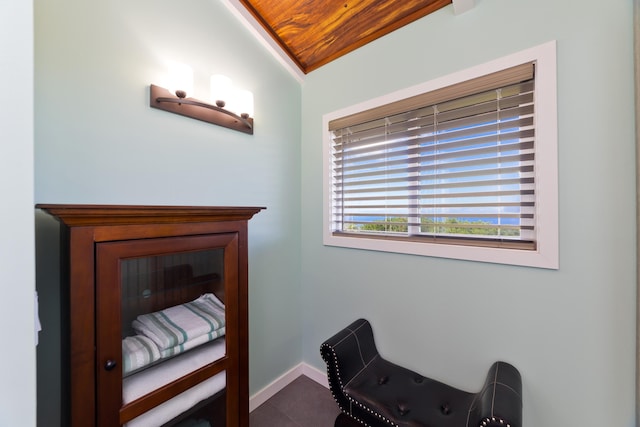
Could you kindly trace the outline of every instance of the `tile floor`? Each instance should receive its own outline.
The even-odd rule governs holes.
[[[305,376],[300,376],[283,389],[250,413],[250,427],[333,427],[335,419],[339,412],[338,407],[328,389]]]

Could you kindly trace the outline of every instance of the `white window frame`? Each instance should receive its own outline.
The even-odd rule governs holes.
[[[556,42],[552,41],[489,62],[339,110],[323,115],[323,245],[331,246],[465,260],[514,265],[554,269],[559,269],[558,190],[558,143],[557,118]],[[536,250],[529,250],[453,245],[448,244],[390,240],[334,235],[331,228],[332,179],[331,174],[332,165],[331,150],[332,138],[329,130],[329,122],[336,119],[400,100],[472,79],[521,64],[527,62],[536,62],[534,99],[535,103],[534,121],[536,130],[535,163],[536,203],[536,225],[537,233]]]

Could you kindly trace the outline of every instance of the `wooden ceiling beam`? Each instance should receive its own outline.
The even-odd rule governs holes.
[[[452,3],[452,0],[413,0],[409,1],[387,0],[319,0],[302,2],[298,0],[239,0],[253,17],[298,67],[306,74],[370,42]]]

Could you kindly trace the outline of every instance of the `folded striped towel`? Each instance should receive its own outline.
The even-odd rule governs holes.
[[[191,302],[171,307],[157,312],[140,315],[133,321],[132,325],[136,333],[146,336],[155,342],[161,351],[175,347],[209,334],[214,333],[225,326],[225,306],[213,293],[207,293]]]
[[[189,340],[182,344],[173,347],[168,349],[163,350],[159,353],[161,358],[165,358],[176,355],[196,347],[200,345],[213,340],[224,335],[225,335],[225,326],[217,330],[193,339]]]
[[[125,337],[122,342],[123,374],[126,374],[156,361],[162,357],[157,346],[152,340],[145,336],[139,335]]]

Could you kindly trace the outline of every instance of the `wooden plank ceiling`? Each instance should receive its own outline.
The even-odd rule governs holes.
[[[331,61],[428,14],[452,3],[452,0],[239,0],[305,74]]]

